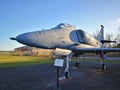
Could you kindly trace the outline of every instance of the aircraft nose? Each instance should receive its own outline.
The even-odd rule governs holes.
[[[33,38],[32,39],[31,33],[23,33],[25,34],[21,34],[16,37],[16,40],[21,43],[27,45],[31,46],[31,42]]]

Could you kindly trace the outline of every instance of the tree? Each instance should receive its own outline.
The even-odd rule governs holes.
[[[113,47],[118,47],[120,43],[120,33],[116,33],[118,34],[114,35],[114,40],[117,42],[113,44]]]
[[[96,38],[99,33],[99,29],[98,31],[97,29],[95,33],[93,33],[93,37],[95,37]]]
[[[113,33],[107,33],[105,36],[105,40],[112,41],[114,41],[114,37]],[[105,46],[108,47],[112,47],[113,45],[113,43],[105,43]]]

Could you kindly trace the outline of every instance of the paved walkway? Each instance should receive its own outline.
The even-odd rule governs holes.
[[[109,67],[107,71],[105,72],[101,72],[99,68],[100,68],[100,65],[96,63],[92,63],[82,62],[80,68],[78,69],[76,69],[72,64],[70,69],[71,75],[70,73],[71,78],[68,80],[63,77],[60,78],[60,88],[63,90],[120,90],[120,65],[116,65],[114,64],[112,65],[108,64],[107,66]],[[0,90],[54,90],[55,87],[56,89],[56,69],[52,64],[48,64],[46,65],[28,66],[22,67],[10,68],[4,69],[0,69]],[[60,76],[63,76],[63,69],[60,69]]]

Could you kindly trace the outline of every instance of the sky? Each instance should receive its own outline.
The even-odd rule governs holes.
[[[99,30],[101,24],[105,26],[105,33],[119,33],[120,31],[120,0],[0,0],[0,51],[2,50],[6,51],[7,50],[14,50],[14,48],[18,47],[23,46],[23,45],[15,41],[10,40],[9,38],[11,37],[15,37],[20,34],[23,33],[33,31],[37,31],[39,30],[52,28],[59,24],[60,23],[68,23],[74,25],[78,28],[84,30],[89,33],[92,34],[96,32],[96,30]]]

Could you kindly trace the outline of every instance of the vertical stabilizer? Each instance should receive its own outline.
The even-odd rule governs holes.
[[[98,41],[99,39],[100,43],[103,39],[104,41],[104,27],[105,26],[101,25],[101,29],[99,33],[96,38],[97,38]]]

